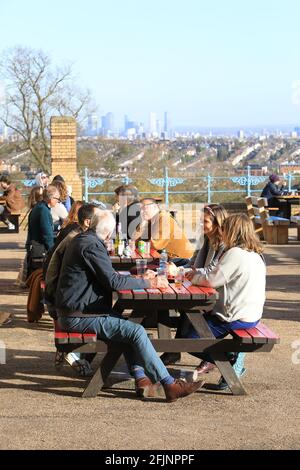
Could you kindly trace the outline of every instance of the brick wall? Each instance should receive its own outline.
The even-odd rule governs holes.
[[[71,185],[73,190],[72,196],[76,200],[82,200],[82,183],[77,172],[77,146],[76,137],[77,133],[76,124],[76,120],[72,117],[63,116],[61,117],[51,117],[51,156],[52,176],[60,175],[64,178],[67,185]]]

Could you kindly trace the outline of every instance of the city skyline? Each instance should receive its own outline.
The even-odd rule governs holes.
[[[40,48],[50,55],[55,65],[71,62],[82,85],[90,88],[97,104],[99,116],[113,111],[118,129],[123,125],[124,112],[134,121],[147,123],[149,112],[155,112],[160,118],[160,126],[164,125],[163,114],[168,109],[174,127],[244,127],[289,126],[298,125],[300,120],[300,64],[297,47],[300,37],[298,23],[300,4],[295,0],[277,2],[253,0],[251,6],[232,0],[225,3],[220,0],[211,5],[199,0],[188,0],[183,7],[182,2],[172,0],[146,2],[134,0],[128,3],[117,0],[109,3],[92,0],[84,7],[68,0],[61,2],[53,0],[47,12],[40,10],[38,0],[16,1],[10,3],[1,1],[1,12],[2,24],[0,32],[1,51],[20,44],[25,47]]]

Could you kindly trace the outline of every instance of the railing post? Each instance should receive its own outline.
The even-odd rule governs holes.
[[[88,201],[88,170],[89,169],[85,168],[85,174],[84,178],[85,184],[85,190],[84,195],[85,193],[84,199],[85,197],[85,203],[89,202]]]
[[[247,195],[248,197],[251,196],[251,168],[249,164],[247,167]]]
[[[292,180],[292,176],[291,172],[289,172],[288,177],[288,192],[291,192]]]
[[[169,206],[169,182],[168,173],[168,169],[166,166],[164,170],[165,194],[165,203],[167,209]]]
[[[211,204],[211,179],[212,179],[210,174],[208,174],[207,177],[207,200],[208,204]]]

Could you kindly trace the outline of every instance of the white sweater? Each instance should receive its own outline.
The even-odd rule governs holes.
[[[230,322],[238,320],[246,322],[254,322],[260,319],[262,315],[265,298],[266,276],[266,266],[261,256],[254,252],[249,252],[237,247],[233,247],[225,253],[216,267],[205,275],[196,274],[191,282],[196,285],[205,286],[209,286],[216,288],[223,287],[220,291],[220,297],[213,312],[224,321]]]

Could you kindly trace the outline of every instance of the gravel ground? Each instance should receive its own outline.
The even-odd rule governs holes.
[[[243,379],[248,393],[245,397],[235,397],[228,393],[215,392],[206,388],[191,396],[168,405],[160,398],[144,401],[136,399],[132,390],[109,389],[91,400],[79,398],[85,381],[76,377],[71,368],[65,367],[61,373],[56,372],[53,366],[54,349],[51,319],[46,316],[37,324],[28,324],[26,320],[26,293],[14,285],[21,260],[24,256],[24,233],[0,235],[0,314],[13,313],[14,319],[10,325],[0,327],[0,340],[6,345],[6,364],[0,365],[0,449],[102,449],[106,450],[159,449],[298,449],[300,444],[300,338],[299,245],[294,242],[287,246],[266,246],[266,255],[268,267],[267,300],[265,311],[265,323],[281,336],[281,343],[275,347],[271,353],[249,353],[246,360],[247,373]],[[197,365],[196,359],[184,354],[181,363],[186,368]],[[217,371],[206,376],[208,384],[216,383],[219,377]],[[293,348],[293,343],[298,340],[298,351]]]

